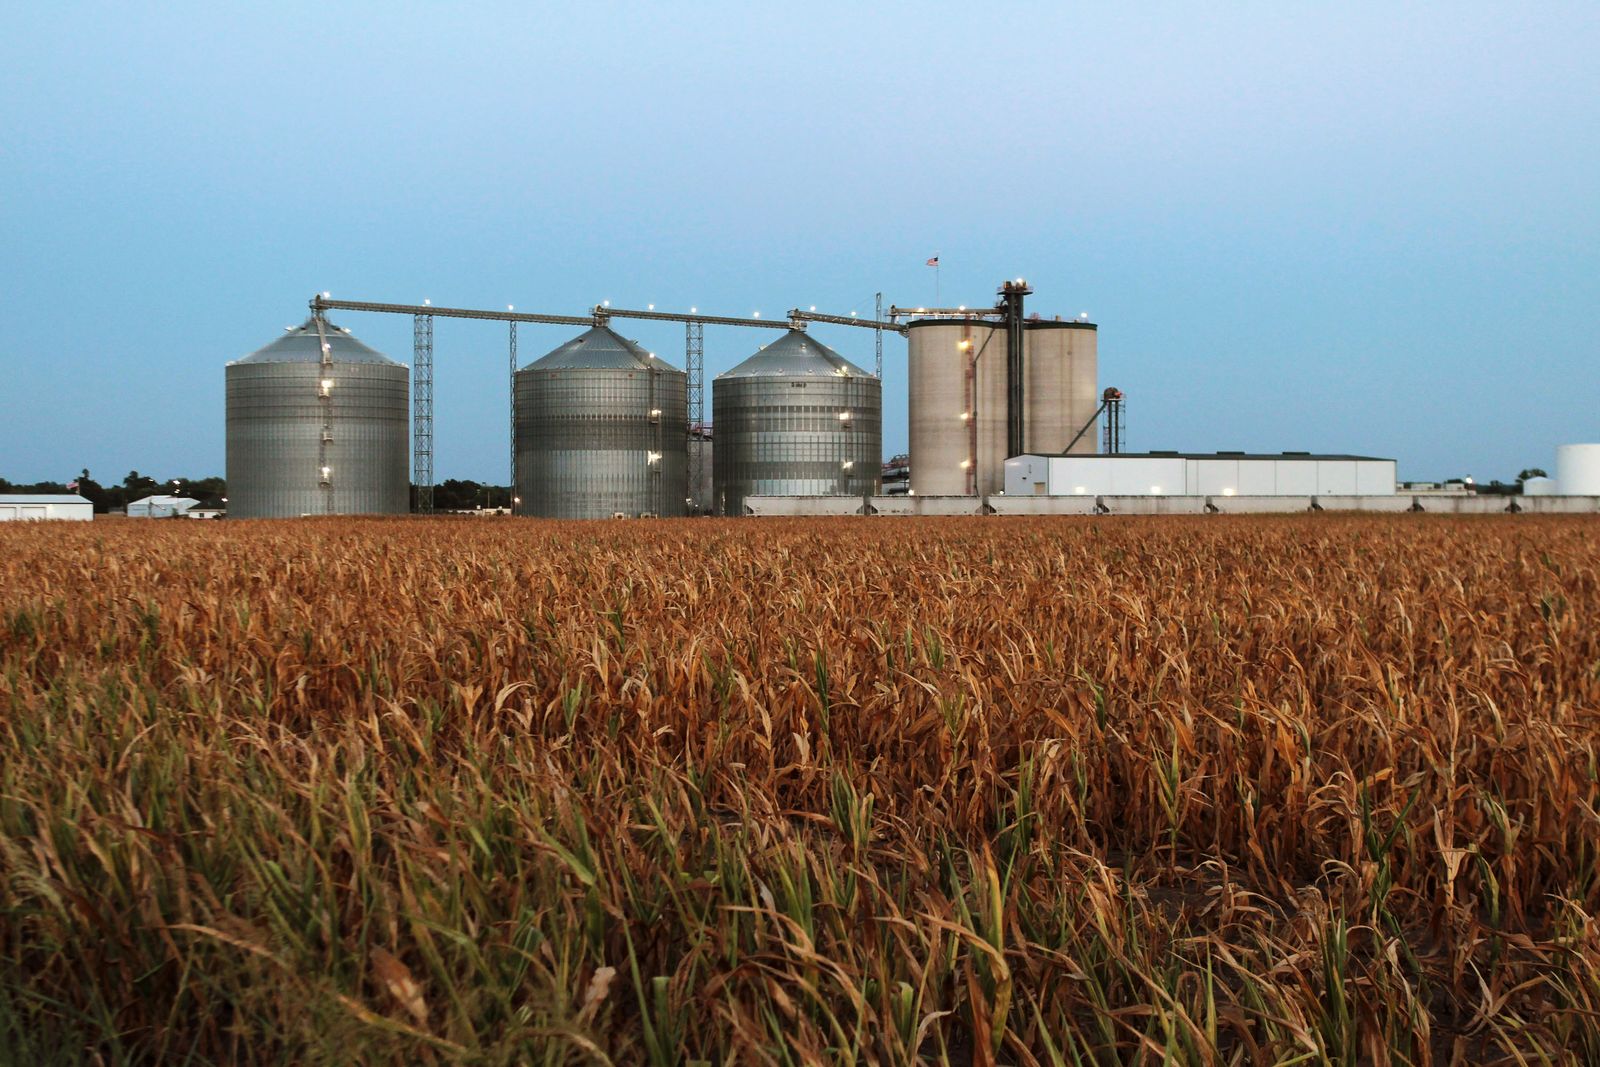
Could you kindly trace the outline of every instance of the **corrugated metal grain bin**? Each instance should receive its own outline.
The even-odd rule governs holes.
[[[713,424],[716,434],[714,491],[720,515],[743,515],[745,496],[859,496],[877,493],[881,474],[882,382],[800,330],[792,330],[713,381]]]
[[[315,316],[267,346],[226,366],[226,472],[230,518],[283,517],[323,514],[403,514],[409,510],[409,371],[323,319],[320,336]]]
[[[516,429],[518,514],[562,518],[594,518],[685,515],[687,492],[687,375],[600,324],[518,371],[515,377],[517,422]]]

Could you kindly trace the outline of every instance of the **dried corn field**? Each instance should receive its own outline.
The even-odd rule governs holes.
[[[27,1063],[1367,1063],[1600,1062],[1600,524],[1582,518],[1323,517],[698,521],[585,524],[434,520],[10,525],[0,529],[0,1046]]]

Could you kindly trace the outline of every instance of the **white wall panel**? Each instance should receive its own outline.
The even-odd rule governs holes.
[[[1389,495],[1395,493],[1396,481],[1396,465],[1393,461],[1378,460],[1357,462],[1357,483],[1356,492],[1360,495]]]
[[[1317,465],[1314,461],[1299,460],[1293,461],[1278,460],[1273,462],[1276,483],[1274,492],[1281,495],[1316,495],[1318,490]]]
[[[1246,461],[1232,459],[1204,460],[1190,461],[1197,470],[1197,477],[1191,482],[1190,491],[1198,495],[1214,496],[1237,495],[1240,491],[1240,468],[1253,465]]]
[[[1354,495],[1357,491],[1356,463],[1352,461],[1340,460],[1325,461],[1316,462],[1318,495]]]
[[[1239,461],[1238,496],[1270,496],[1277,494],[1277,461]]]

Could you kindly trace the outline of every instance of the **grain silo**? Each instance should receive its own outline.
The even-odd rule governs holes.
[[[518,514],[562,518],[594,518],[684,515],[687,507],[687,375],[600,324],[518,371],[515,376]]]
[[[409,510],[409,370],[316,315],[261,349],[226,366],[226,473],[230,518],[287,517],[326,514],[403,514]]]
[[[1008,334],[1006,322],[997,309],[960,317],[918,319],[908,323],[908,364],[910,404],[910,491],[918,496],[988,496],[1004,491],[1004,461],[1009,457]],[[1087,322],[1037,319],[1025,322],[1022,333],[1022,452],[1041,454],[1096,452],[1099,444],[1092,428],[1077,437],[1097,411],[1097,330]]]
[[[713,381],[714,488],[718,514],[743,515],[745,496],[863,496],[877,493],[881,468],[881,381],[800,330],[792,329]]]

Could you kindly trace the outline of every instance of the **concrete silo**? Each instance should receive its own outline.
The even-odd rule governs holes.
[[[403,514],[409,511],[409,371],[316,315],[256,352],[226,365],[226,471],[229,517],[250,518],[334,514]]]
[[[1006,334],[1003,324],[992,319],[918,319],[908,324],[910,492],[922,496],[960,496],[998,492],[1004,485],[1003,463],[1006,456]]]
[[[1025,451],[1038,454],[1064,453],[1099,408],[1100,399],[1097,388],[1097,329],[1093,324],[1077,321],[1041,320],[1026,322],[1024,344],[1026,414],[1024,423]],[[1073,454],[1092,454],[1100,450],[1095,428],[1088,429],[1071,448]]]
[[[863,496],[878,492],[882,458],[882,389],[880,380],[800,330],[791,330],[713,381],[714,491],[719,515],[743,515],[745,497],[753,495],[810,496]]]
[[[908,322],[908,370],[910,385],[910,490],[917,495],[994,495],[1004,490],[1008,444],[1008,334],[1005,321],[988,312],[987,317],[922,319]],[[1096,326],[1079,321],[1033,320],[1024,324],[1022,353],[1023,453],[1061,453],[1098,409]],[[1073,453],[1095,453],[1098,443],[1092,428],[1072,446]]]
[[[562,518],[594,518],[684,515],[687,509],[687,375],[600,324],[518,371],[515,376],[518,514]]]

